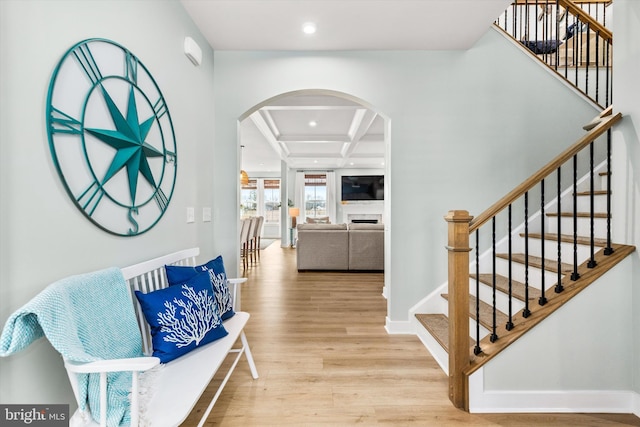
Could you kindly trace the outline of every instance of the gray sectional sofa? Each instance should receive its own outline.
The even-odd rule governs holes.
[[[353,224],[301,224],[297,226],[298,237],[296,246],[297,254],[297,271],[313,270],[384,271],[384,224]]]

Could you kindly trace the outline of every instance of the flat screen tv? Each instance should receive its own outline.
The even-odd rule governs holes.
[[[350,176],[342,176],[342,201],[382,200],[384,200],[384,175],[352,175]]]

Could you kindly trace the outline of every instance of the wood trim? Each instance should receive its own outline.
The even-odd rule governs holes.
[[[519,198],[526,192],[530,190],[542,180],[557,170],[557,168],[569,160],[576,154],[586,147],[593,141],[603,134],[622,118],[622,114],[620,113],[603,116],[603,114],[610,110],[606,110],[600,116],[600,122],[576,142],[518,186],[489,208],[472,220],[470,224],[469,233],[473,232]]]
[[[598,32],[602,38],[611,43],[613,38],[612,32],[592,17],[585,11],[576,5],[582,3],[606,3],[601,1],[587,1],[557,0],[557,5],[564,7],[569,13],[578,17],[583,22],[588,24],[591,31]],[[539,5],[549,4],[556,5],[556,0],[516,0],[513,4],[534,6]]]
[[[445,219],[448,223],[448,290],[449,298],[448,302],[449,332],[449,397],[454,406],[468,411],[469,404],[468,387],[468,378],[462,372],[469,367],[470,361],[468,352],[469,344],[469,297],[469,223],[473,218],[467,211],[455,210],[448,213]]]
[[[613,0],[570,0],[575,4],[602,4],[608,6],[612,4]],[[521,4],[525,4],[534,5],[536,0],[515,0],[514,3]],[[538,4],[552,3],[555,4],[555,0],[538,0]]]

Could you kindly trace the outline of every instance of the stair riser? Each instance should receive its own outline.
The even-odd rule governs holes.
[[[476,337],[476,322],[474,319],[470,318],[469,329],[470,338],[474,340],[475,343]],[[486,336],[491,332],[482,325],[480,325],[479,332],[480,336],[480,340],[481,340]],[[499,327],[503,325],[498,325]]]
[[[599,194],[593,197],[593,211],[598,212],[605,213],[607,210],[607,196],[603,194]],[[591,212],[590,197],[588,196],[578,196],[577,203],[578,201],[578,212]]]
[[[506,294],[496,289],[496,308],[503,313],[508,314],[509,310],[508,306],[509,302],[508,294]],[[493,292],[492,287],[480,282],[480,299],[487,304],[492,305],[493,297]],[[512,313],[515,313],[524,308],[524,302],[515,298],[512,298]],[[470,293],[475,296],[476,292],[475,293],[476,286],[475,279],[470,279]]]
[[[607,209],[607,200],[606,195],[594,195],[594,212],[606,213]],[[578,212],[591,212],[590,203],[590,196],[578,196],[577,199]]]
[[[563,263],[572,263],[574,255],[573,243],[563,242],[561,244],[561,258]],[[545,258],[550,259],[557,259],[558,248],[556,240],[545,240],[544,246],[545,252]],[[541,257],[542,253],[542,241],[538,239],[530,239],[528,250],[530,255]],[[577,247],[578,262],[581,263],[590,257],[590,247],[587,245],[582,245],[578,244]],[[524,253],[524,247],[518,250],[519,252]],[[601,248],[597,246],[594,248],[596,252]]]
[[[606,218],[594,218],[594,233],[596,238],[606,238],[606,225],[607,223]],[[577,218],[577,235],[586,237],[590,236],[590,218]],[[574,230],[572,217],[561,217],[561,233],[572,235]],[[547,223],[549,229],[544,232],[557,233],[557,218],[553,217]]]
[[[529,266],[529,271],[528,278],[530,286],[540,289],[542,282],[542,277],[541,270],[535,267]],[[512,268],[512,279],[525,284],[525,269],[524,264],[516,263],[514,261]],[[504,259],[496,259],[496,273],[508,277],[508,261]],[[554,285],[557,281],[557,273],[553,272],[545,271],[544,275],[545,277],[545,285],[547,289],[553,284]]]
[[[470,338],[474,339],[475,341],[476,335],[476,322],[473,318],[469,317],[469,330]],[[487,329],[482,325],[480,325],[480,335],[481,339],[485,337],[485,336],[489,334],[489,330]],[[448,307],[444,310],[444,314],[448,317],[449,317],[448,311]]]

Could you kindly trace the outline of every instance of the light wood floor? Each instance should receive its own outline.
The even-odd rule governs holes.
[[[249,279],[242,291],[242,310],[252,313],[246,332],[260,376],[258,380],[252,380],[246,361],[242,358],[209,417],[206,425],[235,426],[346,426],[350,425],[427,426],[640,426],[640,419],[631,415],[565,414],[516,414],[472,415],[454,408],[449,401],[447,377],[415,336],[388,335],[385,330],[386,301],[382,296],[383,274],[315,272],[297,273],[295,265],[295,249],[281,249],[277,240],[263,251],[259,262],[248,269],[246,275]],[[196,425],[207,403],[199,403],[184,426]]]

